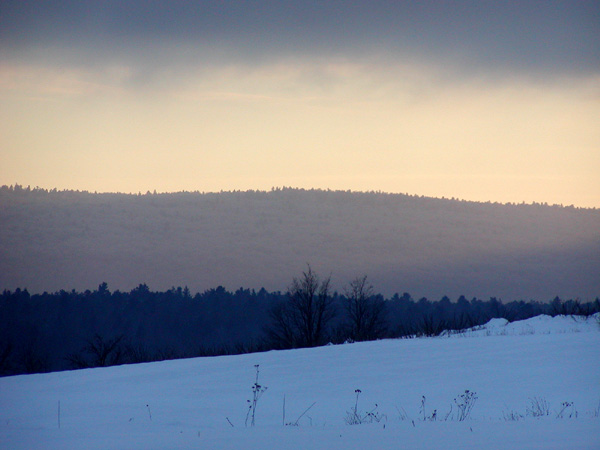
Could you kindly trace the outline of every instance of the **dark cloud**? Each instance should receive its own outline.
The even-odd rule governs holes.
[[[600,1],[478,1],[456,2],[428,1],[273,1],[239,2],[203,1],[112,0],[92,2],[71,0],[41,1],[4,0],[0,4],[0,52],[6,58],[36,57],[89,64],[113,59],[158,64],[185,63],[185,59],[205,58],[210,61],[228,60],[255,63],[285,56],[332,56],[369,58],[373,55],[398,59],[410,57],[465,65],[474,70],[499,70],[553,73],[591,73],[600,70]]]

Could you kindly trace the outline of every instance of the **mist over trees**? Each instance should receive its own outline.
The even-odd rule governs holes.
[[[600,292],[600,210],[544,205],[480,203],[375,192],[355,192],[295,189],[216,193],[120,194],[61,191],[3,185],[0,190],[0,289],[28,288],[31,293],[75,288],[82,291],[106,281],[111,288],[128,291],[144,281],[151,281],[154,289],[165,291],[172,286],[187,286],[196,293],[220,285],[234,290],[237,286],[283,292],[309,261],[316,272],[333,274],[331,289],[343,291],[345,282],[366,273],[378,292],[387,297],[405,290],[417,298],[468,297],[547,301],[556,296],[592,301]]]

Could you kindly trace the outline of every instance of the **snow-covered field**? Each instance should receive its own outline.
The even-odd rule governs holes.
[[[600,449],[600,315],[588,318],[542,316],[510,324],[498,319],[476,330],[435,338],[379,341],[309,349],[184,360],[46,374],[0,378],[0,449],[293,449]],[[268,387],[257,403],[254,428],[244,426],[258,363],[260,385]],[[361,389],[357,409],[363,416],[377,404],[377,422],[349,426],[345,419],[355,405],[356,389]],[[466,420],[458,421],[460,397],[467,389],[478,396]],[[282,424],[293,422],[316,401],[295,426]],[[535,410],[547,410],[548,415],[534,418]],[[436,409],[436,420],[422,420],[431,417]]]

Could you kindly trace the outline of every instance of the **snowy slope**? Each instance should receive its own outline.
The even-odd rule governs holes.
[[[590,318],[582,316],[560,316],[552,317],[548,315],[541,315],[525,320],[510,322],[502,318],[491,319],[487,324],[458,332],[444,333],[465,336],[487,336],[510,335],[542,334],[573,333],[586,332],[595,330],[594,321],[600,323],[600,314],[598,313]]]
[[[586,319],[560,316],[553,318],[544,316],[509,324],[494,320],[482,328],[461,334],[431,338],[370,342],[318,348],[223,357],[205,358],[36,375],[0,378],[0,449],[15,449],[365,449],[589,449],[600,448],[600,315]],[[355,389],[361,389],[358,410],[368,411],[377,403],[381,418],[379,423],[347,425],[344,418],[354,405]],[[442,422],[455,398],[467,389],[479,396],[467,420],[459,422],[453,414]],[[259,383],[268,388],[258,402],[255,428],[243,427],[255,374],[255,363],[260,367]],[[549,415],[537,418],[527,415],[533,401],[548,403]],[[283,400],[285,395],[286,422],[294,422],[305,409],[317,402],[296,426],[283,426]],[[560,419],[556,417],[564,402],[573,402]],[[436,408],[438,421],[423,421],[423,416],[430,417]],[[425,395],[425,413],[420,409]],[[520,420],[506,420],[507,415]]]

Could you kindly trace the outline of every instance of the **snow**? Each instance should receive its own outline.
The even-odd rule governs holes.
[[[496,318],[492,319],[485,325],[457,332],[446,332],[445,335],[457,334],[463,336],[517,335],[532,334],[569,333],[574,333],[594,331],[594,321],[600,323],[600,313],[597,313],[589,318],[582,316],[558,316],[552,317],[548,315],[540,315],[526,320],[511,322],[502,318]]]
[[[241,449],[482,449],[600,449],[600,314],[591,317],[541,316],[512,324],[496,320],[474,330],[433,338],[389,340],[317,348],[209,358],[201,358],[107,368],[0,378],[0,448],[5,449]],[[467,421],[443,420],[455,398],[467,389],[477,394],[477,400]],[[343,419],[354,405],[356,388],[361,390],[358,407],[363,413],[376,407],[383,416],[379,423],[347,425]],[[243,426],[258,364],[260,384],[268,388],[257,404],[255,428]],[[542,399],[549,404],[549,415],[537,418],[526,414],[532,399]],[[305,409],[317,402],[296,426],[282,426],[283,399],[285,394],[286,422],[294,422]],[[572,402],[571,417],[556,418],[563,402]],[[420,403],[425,395],[425,416],[437,409],[437,421],[424,421]],[[515,421],[504,420],[510,414],[524,416]]]

